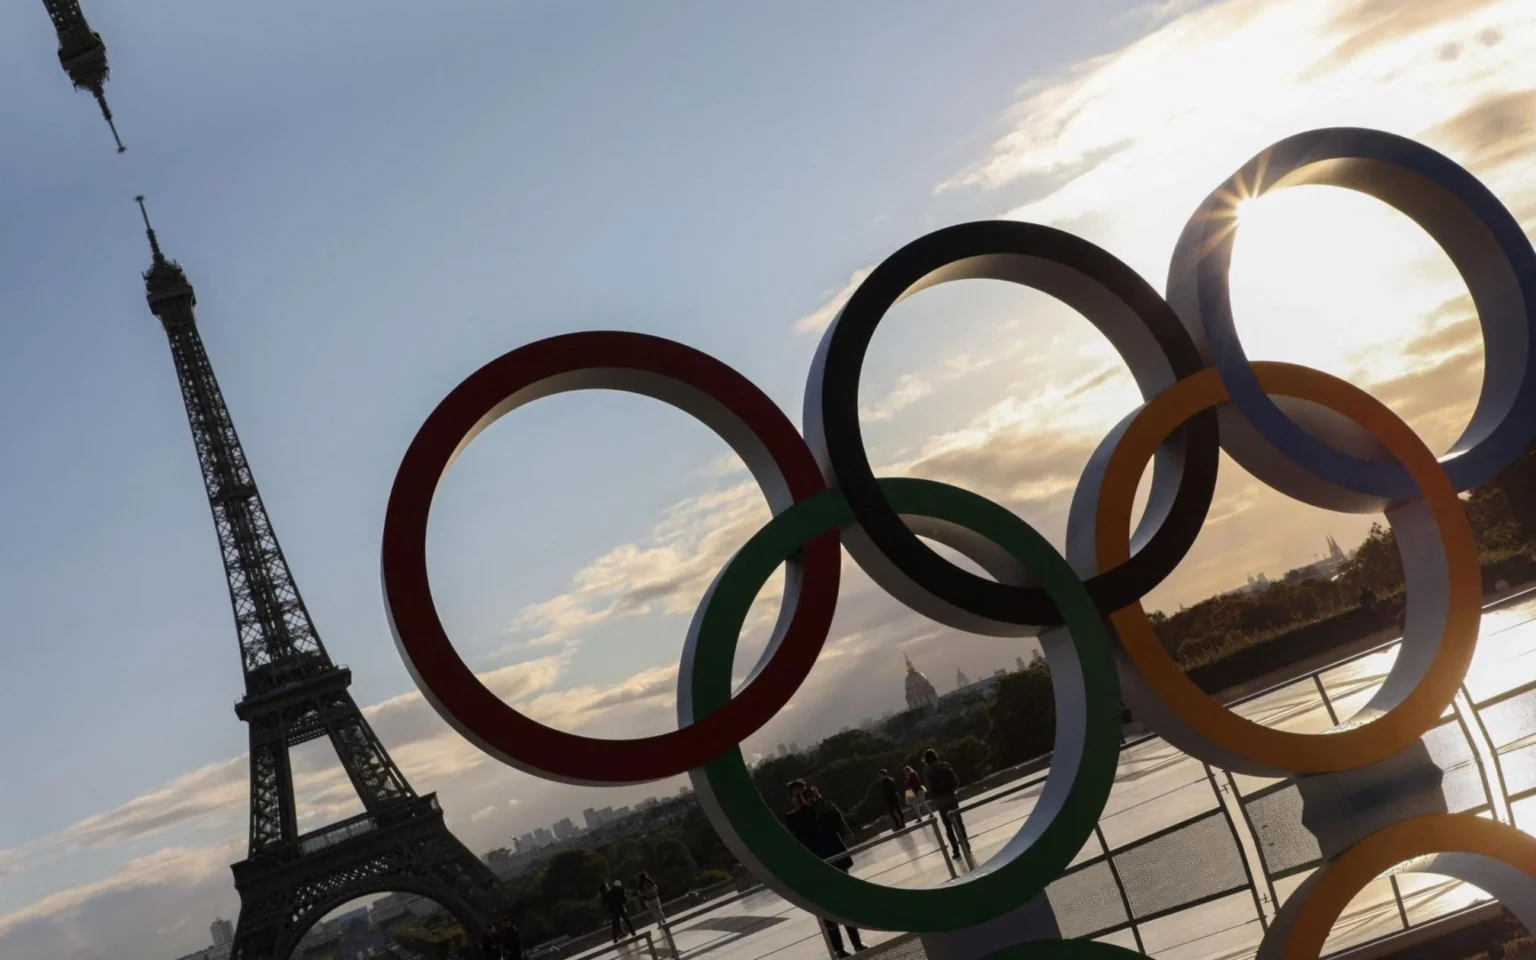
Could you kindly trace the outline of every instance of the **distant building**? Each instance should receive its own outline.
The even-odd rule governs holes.
[[[1023,671],[1027,669],[1027,666],[1022,656],[1016,656],[1016,669],[1019,671]],[[1038,651],[1036,651],[1034,655],[1038,656]]]
[[[905,698],[909,709],[915,710],[936,705],[938,701],[938,694],[932,683],[904,655],[907,671],[905,682]]]
[[[646,798],[636,805],[636,811],[644,811],[659,805],[660,801],[657,797],[652,796]]]
[[[972,683],[971,679],[961,670],[957,667],[956,676],[956,690],[961,689],[968,686]]]
[[[569,817],[567,817],[553,824],[553,832],[556,838],[562,841],[568,840],[576,835],[578,831],[575,825]]]
[[[777,746],[777,754],[779,758],[787,757],[789,752],[785,744],[780,742]]]
[[[1345,553],[1333,537],[1329,535],[1325,538],[1326,554],[1310,563],[1299,566],[1287,571],[1278,582],[1292,583],[1315,579],[1332,579],[1338,576],[1350,558],[1350,554]],[[1276,583],[1263,573],[1248,576],[1246,585],[1220,596],[1244,596],[1261,592]]]
[[[984,708],[989,697],[1007,675],[1007,671],[999,668],[994,674],[924,703],[922,698],[908,697],[909,705],[916,698],[918,705],[881,719],[870,731],[876,735],[897,744],[909,746],[924,746],[951,721],[966,714]],[[926,683],[921,673],[913,669],[908,675],[908,691],[914,687],[913,676]]]
[[[519,853],[530,853],[538,848],[539,845],[533,832],[529,832],[522,835],[516,840],[517,848]]]
[[[603,824],[597,811],[592,808],[587,808],[583,813],[584,822],[588,830],[595,830]]]
[[[534,831],[534,838],[537,846],[542,847],[549,846],[555,842],[555,838],[548,828],[540,827]]]
[[[221,918],[216,918],[210,926],[213,946],[219,946],[231,944],[233,940],[234,928],[231,921]]]

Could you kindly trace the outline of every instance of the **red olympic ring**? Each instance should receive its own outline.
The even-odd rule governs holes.
[[[457,456],[481,430],[520,405],[555,393],[585,389],[614,389],[650,396],[695,416],[725,439],[753,472],[775,514],[826,488],[820,469],[805,441],[779,408],[751,382],[729,366],[701,352],[669,340],[637,333],[601,331],[556,336],[518,348],[486,364],[456,387],[426,419],[409,446],[393,483],[384,523],[382,573],[386,610],[401,655],[423,695],[459,733],[502,762],[545,778],[583,784],[616,784],[652,781],[700,767],[760,728],[786,704],[811,670],[828,635],[839,589],[841,552],[836,531],[815,538],[787,568],[783,607],[760,671],[726,706],[698,722],[661,735],[617,740],[586,737],[548,727],[517,711],[485,687],[458,655],[439,618],[430,588],[426,559],[426,535],[431,504],[440,481]]]

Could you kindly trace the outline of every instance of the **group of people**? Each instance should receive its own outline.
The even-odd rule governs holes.
[[[927,782],[910,766],[903,767],[901,784],[884,769],[879,771],[879,781],[894,831],[906,827],[903,785],[911,794],[919,818],[931,808],[943,822],[948,841],[957,859],[969,845],[957,798],[959,779],[951,765],[930,748],[922,757]],[[791,834],[813,854],[846,874],[855,864],[847,846],[853,835],[841,810],[814,786],[796,778],[786,786],[790,808],[784,819]],[[629,892],[620,879],[601,884],[600,899],[610,919],[612,941],[618,944],[626,931],[631,938],[638,934],[629,914]],[[481,942],[486,960],[522,960],[522,946],[515,926],[508,920],[488,928]],[[636,876],[635,888],[659,928],[665,923],[657,884],[643,871]],[[829,941],[838,959],[850,957],[838,924],[822,919]],[[855,953],[866,949],[858,929],[847,925],[848,943]]]
[[[523,950],[519,934],[516,927],[509,918],[488,926],[482,935],[481,950],[485,960],[522,960]]]
[[[786,785],[790,808],[785,817],[786,826],[795,838],[811,852],[837,869],[847,873],[855,865],[847,845],[853,835],[841,810],[814,786],[799,778]],[[959,779],[950,764],[940,758],[935,750],[929,748],[922,757],[927,777],[926,783],[911,766],[904,767],[902,774],[906,789],[911,792],[918,816],[924,815],[929,805],[939,815],[955,857],[960,858],[962,848],[969,852],[969,842],[959,810],[958,792]],[[883,768],[878,775],[894,830],[901,830],[906,824],[902,786]],[[838,925],[830,920],[822,919],[828,939],[837,958],[850,957]],[[865,949],[859,929],[847,925],[848,942],[856,953]]]
[[[958,797],[959,779],[950,764],[940,758],[935,750],[927,749],[922,757],[927,777],[927,784],[911,766],[905,766],[901,773],[906,791],[911,792],[917,817],[923,816],[930,805],[944,825],[945,833],[954,856],[960,859],[962,847],[969,852],[969,841],[960,811]],[[893,832],[901,830],[906,824],[903,784],[892,777],[886,769],[880,769],[878,776]]]
[[[627,928],[629,937],[637,936],[636,930],[629,916],[628,893],[621,880],[615,880],[611,883],[604,881],[599,896],[610,918],[613,943],[618,943],[622,938],[623,930]],[[636,885],[640,897],[659,929],[665,920],[661,905],[658,887],[648,873],[641,871],[636,878]]]
[[[795,838],[812,853],[846,874],[855,863],[848,851],[847,841],[853,837],[843,814],[836,804],[824,798],[816,787],[796,778],[786,786],[790,808],[785,818],[786,825]],[[838,959],[849,957],[839,927],[830,920],[822,919],[828,938]],[[858,928],[847,926],[849,940],[854,951],[863,951],[865,947]]]

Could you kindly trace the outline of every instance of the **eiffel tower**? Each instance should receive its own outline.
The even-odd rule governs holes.
[[[162,323],[169,340],[221,550],[243,663],[246,692],[234,711],[249,726],[251,783],[248,859],[231,866],[242,903],[230,960],[287,960],[301,935],[327,912],[359,896],[390,891],[412,892],[439,902],[464,925],[472,941],[511,905],[501,881],[448,831],[435,795],[418,796],[388,755],[349,694],[350,670],[332,663],[309,616],[277,540],[196,327],[194,293],[180,265],[164,257],[140,197],[138,199],[154,261],[144,276],[149,309]],[[366,812],[308,833],[298,833],[289,749],[328,736]]]
[[[111,131],[120,154],[126,150],[118,135],[112,113],[107,103],[104,88],[110,74],[107,62],[105,46],[100,36],[92,30],[86,20],[77,0],[43,0],[59,40],[58,55],[61,65],[77,89],[86,90],[93,94]]]

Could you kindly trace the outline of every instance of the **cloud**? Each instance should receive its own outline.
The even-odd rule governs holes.
[[[690,613],[721,566],[770,516],[757,484],[750,481],[678,502],[653,527],[644,543],[620,544],[581,568],[573,577],[573,589],[520,611],[510,630],[527,638],[519,645],[536,646],[577,643],[581,634],[611,621],[653,613],[672,614]]]
[[[171,846],[132,860],[105,878],[59,890],[21,909],[0,916],[0,955],[10,960],[106,960],[118,957],[175,956],[179,951],[173,944],[202,939],[207,916],[230,915],[236,904],[227,864],[244,855],[240,842],[197,847]]]
[[[1518,91],[1534,86],[1529,59],[1536,51],[1536,23],[1521,15],[1522,0],[1398,4],[1388,0],[1287,0],[1225,0],[1178,18],[1115,53],[1085,62],[1029,92],[1007,115],[1008,130],[979,164],[954,175],[939,186],[991,189],[1024,180],[1033,197],[1005,213],[1007,217],[1069,227],[1110,248],[1148,277],[1161,278],[1176,233],[1205,194],[1259,149],[1297,131],[1332,125],[1368,126],[1421,138],[1461,156],[1496,189],[1517,197],[1527,181],[1496,140],[1500,132],[1523,138]],[[1447,43],[1460,43],[1457,56],[1445,60],[1440,54]]]
[[[1398,0],[1367,0],[1344,5],[1329,26],[1341,39],[1308,73],[1313,75],[1337,69],[1371,50],[1421,33],[1443,22],[1462,18],[1482,8],[1494,5],[1502,0],[1415,0],[1411,3],[1403,3]]]
[[[793,331],[802,334],[816,334],[826,329],[846,302],[873,270],[873,266],[867,266],[854,271],[843,286],[825,293],[822,301],[815,309],[799,318],[793,323]]]
[[[1460,113],[1426,132],[1426,136],[1461,156],[1468,163],[1481,168],[1494,168],[1518,160],[1528,160],[1536,150],[1536,88],[1492,94],[1476,102]]]
[[[909,373],[900,377],[894,389],[879,401],[861,408],[860,419],[866,422],[877,422],[891,419],[898,413],[915,403],[933,394],[936,388],[945,384],[961,380],[1020,353],[1024,340],[1018,339],[1011,345],[995,351],[983,358],[967,353],[952,357],[935,369],[922,374]]]
[[[613,685],[587,685],[543,694],[529,704],[528,713],[542,723],[566,729],[599,724],[605,715],[620,708],[648,708],[669,709],[674,705],[678,668],[676,662],[649,668]]]
[[[495,806],[486,806],[474,812],[470,818],[472,822],[480,822],[485,820],[498,811]]]

